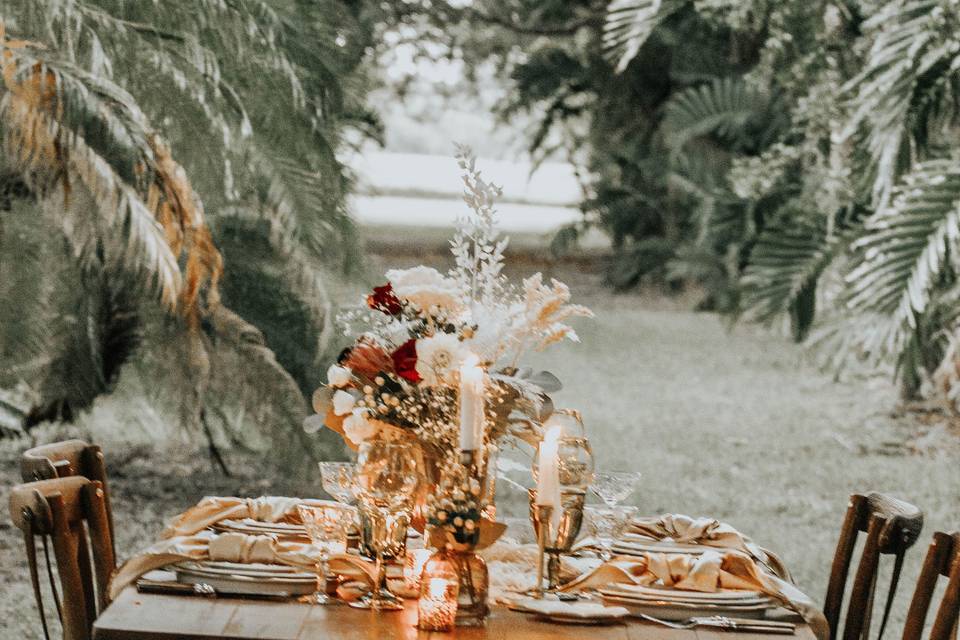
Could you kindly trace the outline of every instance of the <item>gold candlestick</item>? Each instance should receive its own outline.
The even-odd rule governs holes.
[[[534,597],[539,599],[543,597],[544,590],[543,589],[544,567],[546,549],[547,531],[549,527],[540,525],[537,530],[538,551],[536,584],[534,590]],[[552,516],[553,507],[546,505],[537,505],[536,516],[542,522],[549,523]]]
[[[560,587],[560,556],[564,553],[569,552],[581,528],[585,493],[581,491],[562,491],[560,515],[558,519],[558,526],[554,527],[551,521],[554,516],[553,507],[536,503],[536,490],[530,489],[529,494],[531,520],[539,542],[543,539],[541,558],[538,562],[542,562],[544,554],[550,557],[546,569],[548,580],[548,590],[552,591]]]

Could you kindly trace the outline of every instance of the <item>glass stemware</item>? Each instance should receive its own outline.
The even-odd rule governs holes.
[[[595,505],[588,505],[585,510],[591,533],[596,539],[600,547],[601,560],[608,561],[612,556],[612,546],[615,541],[624,535],[637,510],[635,507],[610,507]]]
[[[318,557],[316,568],[317,574],[317,589],[314,594],[301,598],[301,602],[324,605],[331,601],[326,593],[327,583],[327,564],[330,553],[344,553],[346,548],[347,528],[352,516],[346,508],[340,505],[315,505],[299,504],[298,509],[299,515]]]
[[[355,504],[356,464],[349,462],[330,461],[318,463],[321,474],[322,488],[339,503],[350,505]]]
[[[398,610],[403,608],[397,597],[387,589],[385,559],[398,556],[402,552],[415,495],[421,481],[422,460],[419,447],[412,443],[400,442],[373,441],[364,443],[360,448],[356,476],[356,493],[361,522],[361,535],[364,547],[375,559],[375,582],[369,594],[349,604],[354,607],[377,610]]]
[[[609,508],[615,508],[633,492],[641,476],[639,472],[609,471],[602,471],[594,474],[593,482],[590,487],[594,494],[598,496]]]

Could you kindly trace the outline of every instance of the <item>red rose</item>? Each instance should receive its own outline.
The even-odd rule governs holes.
[[[416,346],[416,340],[410,339],[394,351],[391,356],[396,374],[401,377],[413,383],[418,383],[422,378],[416,370],[417,359]]]
[[[393,291],[391,283],[389,283],[373,289],[373,293],[367,296],[367,304],[372,309],[377,310],[389,315],[399,315],[401,311],[402,307],[400,300]]]

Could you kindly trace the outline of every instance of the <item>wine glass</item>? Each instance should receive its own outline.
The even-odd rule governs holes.
[[[409,442],[391,442],[375,440],[361,444],[357,466],[356,487],[363,545],[375,559],[375,582],[369,594],[349,604],[354,607],[377,610],[398,610],[403,608],[398,598],[387,589],[385,558],[397,556],[402,552],[414,499],[421,480],[422,461],[419,446]]]
[[[317,574],[317,589],[314,594],[301,598],[301,602],[324,605],[331,601],[326,593],[327,579],[327,564],[330,553],[344,553],[346,548],[347,526],[352,517],[347,508],[340,505],[328,504],[323,505],[301,504],[297,508],[302,522],[318,556],[316,568]]]
[[[355,503],[356,464],[349,462],[324,461],[318,463],[321,474],[322,488],[338,502],[342,504],[350,505]]]
[[[640,472],[610,471],[602,471],[595,473],[591,489],[608,507],[613,508],[617,506],[633,492],[641,476]]]
[[[610,507],[595,505],[588,505],[585,509],[591,533],[596,539],[600,547],[601,560],[608,561],[612,556],[612,544],[625,533],[637,510],[635,507]]]

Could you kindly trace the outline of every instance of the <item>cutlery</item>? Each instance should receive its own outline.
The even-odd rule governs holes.
[[[191,584],[169,581],[141,579],[136,584],[138,592],[166,595],[176,595],[197,596],[211,598],[224,597],[263,600],[277,600],[286,601],[293,597],[291,594],[282,592],[266,594],[242,593],[220,593],[211,584],[200,582]]]
[[[768,620],[739,619],[722,616],[692,617],[684,621],[676,622],[665,620],[637,612],[635,615],[644,620],[662,625],[670,628],[682,630],[705,626],[738,631],[747,631],[759,633],[767,633],[793,635],[796,627],[793,623]]]

